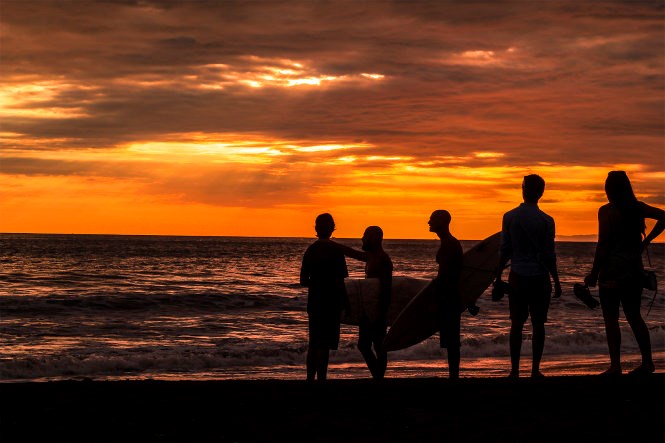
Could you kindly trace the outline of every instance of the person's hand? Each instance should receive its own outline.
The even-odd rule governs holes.
[[[555,281],[554,296],[552,297],[557,298],[561,297],[562,293],[561,285],[559,281]]]
[[[505,283],[499,278],[497,278],[493,284],[493,288],[491,293],[492,299],[492,301],[498,301],[502,299],[504,297],[505,293],[504,291],[505,287]]]
[[[646,249],[650,243],[650,242],[645,239],[645,240],[642,241],[641,248],[641,253],[643,253]]]
[[[590,273],[592,274],[587,275],[584,280],[585,284],[590,287],[595,287],[597,283],[598,277],[596,274]]]

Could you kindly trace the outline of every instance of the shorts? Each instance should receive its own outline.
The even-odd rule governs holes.
[[[523,276],[511,271],[509,275],[509,283],[510,287],[509,302],[510,318],[515,322],[525,323],[530,314],[532,323],[546,323],[551,298],[552,286],[548,274],[537,276]]]
[[[444,297],[441,299],[440,310],[440,347],[442,348],[461,347],[460,333],[461,313],[459,297],[456,295],[449,297]]]
[[[619,306],[622,305],[624,313],[628,316],[640,314],[642,287],[642,282],[640,278],[630,278],[617,281],[610,287],[602,281],[599,285],[599,295],[604,319],[618,321],[619,317]]]
[[[338,350],[340,335],[341,311],[336,310],[326,311],[315,310],[308,312],[309,346],[315,349],[321,349]]]

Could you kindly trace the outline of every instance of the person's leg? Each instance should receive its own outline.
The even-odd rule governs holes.
[[[327,377],[327,372],[329,360],[329,349],[316,349],[317,361],[317,379],[320,383],[326,381]]]
[[[653,362],[649,331],[641,315],[640,309],[642,289],[637,281],[632,284],[621,288],[622,293],[620,295],[624,313],[639,346],[642,358],[642,364],[639,369],[650,373],[655,371],[655,366]]]
[[[522,340],[522,335],[524,323],[520,321],[512,321],[509,339],[511,363],[510,377],[519,377],[520,367],[520,359]]]
[[[306,359],[307,379],[305,379],[309,382],[313,382],[315,380],[317,369],[316,350],[312,348],[311,343],[308,347]]]
[[[620,301],[618,293],[616,289],[603,287],[599,287],[599,293],[605,328],[609,354],[610,358],[610,367],[603,373],[609,375],[619,374],[622,372],[620,358],[621,334],[619,324],[619,307]]]
[[[307,376],[306,380],[309,382],[313,382],[316,378],[317,366],[317,359],[316,344],[318,339],[319,327],[316,316],[312,313],[308,312],[308,332],[309,340],[306,358],[306,366]]]
[[[549,275],[545,275],[540,277],[535,277],[531,280],[529,293],[530,297],[529,302],[529,309],[531,317],[532,329],[532,368],[531,377],[544,377],[540,370],[540,365],[544,349],[545,339],[546,335],[545,324],[547,321],[547,316],[551,299],[551,294],[552,288]]]
[[[376,377],[377,371],[377,359],[372,350],[372,335],[371,324],[366,316],[363,316],[359,325],[359,331],[357,347],[362,355],[373,378]]]
[[[440,347],[447,349],[447,358],[449,374],[449,378],[454,379],[459,378],[460,368],[460,328],[461,310],[458,296],[455,294],[450,297],[444,298],[441,305],[441,310]]]
[[[539,321],[534,321],[532,318],[532,326],[533,330],[532,335],[532,351],[533,353],[531,377],[542,377],[543,375],[540,371],[540,364],[544,348],[545,338],[545,324]]]
[[[375,379],[383,379],[387,368],[387,353],[382,348],[384,338],[385,340],[387,324],[383,321],[379,320],[376,324],[374,324],[372,329],[373,333],[373,343],[377,361]]]
[[[458,379],[460,372],[460,362],[461,358],[460,353],[460,347],[455,345],[447,347],[447,357],[449,369],[449,379]]]
[[[509,377],[519,377],[523,327],[529,315],[528,304],[523,286],[523,279],[513,272],[509,274],[510,293],[508,294],[511,326],[509,342],[511,361],[511,369]]]

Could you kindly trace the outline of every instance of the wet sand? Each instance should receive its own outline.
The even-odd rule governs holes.
[[[588,376],[552,377],[544,380],[463,379],[456,383],[437,378],[387,379],[379,383],[368,380],[330,380],[324,385],[309,385],[300,381],[257,380],[239,381],[78,381],[0,384],[0,441],[99,442],[147,441],[166,442],[267,442],[271,441],[326,442],[561,442],[565,441],[642,442],[665,442],[665,374],[657,374],[645,379],[623,377],[617,380],[604,380]]]

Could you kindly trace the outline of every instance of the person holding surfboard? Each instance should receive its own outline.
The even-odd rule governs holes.
[[[523,204],[503,215],[499,266],[493,288],[500,291],[506,284],[500,279],[508,261],[512,261],[509,277],[509,307],[511,322],[510,339],[511,371],[509,377],[519,377],[520,357],[524,325],[530,314],[533,331],[532,347],[533,351],[531,376],[535,378],[544,376],[540,371],[540,364],[544,348],[545,336],[545,325],[549,308],[552,289],[550,274],[555,284],[555,299],[561,295],[561,287],[558,274],[554,244],[555,232],[555,224],[554,219],[538,208],[538,202],[544,193],[545,181],[538,175],[532,174],[524,177],[522,185]],[[493,301],[501,298],[493,295]]]
[[[340,334],[340,323],[342,310],[346,308],[348,303],[344,279],[349,275],[344,255],[337,246],[330,238],[335,228],[334,218],[329,214],[325,213],[316,217],[315,229],[318,240],[308,247],[303,257],[300,273],[300,284],[308,288],[307,312],[308,316],[309,341],[306,360],[308,382],[317,381],[321,382],[326,381],[329,358],[329,351],[338,349]]]
[[[384,251],[382,243],[383,237],[383,230],[377,226],[369,226],[364,232],[362,239],[362,252],[358,250],[336,243],[346,256],[365,262],[365,278],[378,278],[380,283],[379,308],[378,316],[370,316],[367,312],[363,312],[360,320],[357,346],[363,356],[373,378],[379,380],[383,379],[387,368],[387,353],[382,348],[382,344],[386,335],[388,310],[390,303],[392,280],[393,264],[388,254]]]
[[[439,299],[440,323],[440,348],[447,348],[447,355],[449,370],[449,378],[454,379],[459,378],[460,366],[460,325],[462,309],[462,305],[459,287],[463,263],[463,250],[460,242],[450,233],[451,214],[445,210],[437,210],[432,213],[428,222],[430,232],[434,232],[441,240],[440,247],[436,255],[436,261],[438,265],[438,272],[434,282]]]

